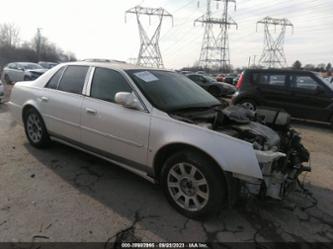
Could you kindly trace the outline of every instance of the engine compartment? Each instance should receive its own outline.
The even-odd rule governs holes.
[[[241,106],[236,106],[222,105],[211,108],[193,109],[184,110],[168,114],[173,118],[219,132],[251,143],[256,154],[263,176],[263,180],[259,179],[250,179],[245,176],[233,174],[233,177],[239,179],[242,191],[261,196],[268,196],[277,199],[281,199],[296,188],[298,180],[298,176],[305,171],[311,171],[310,167],[303,164],[309,162],[310,155],[307,149],[302,145],[300,134],[290,127],[290,115],[283,111],[270,108],[265,108],[259,109],[255,112],[249,110]]]

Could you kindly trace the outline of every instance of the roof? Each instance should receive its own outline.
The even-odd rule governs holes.
[[[122,62],[118,61],[102,62],[98,62],[82,61],[79,61],[75,62],[64,63],[61,65],[79,65],[86,66],[103,67],[112,69],[125,70],[132,70],[139,69],[145,70],[143,69],[149,70],[147,69],[154,70],[166,70],[164,69],[150,68],[136,65]]]
[[[313,73],[310,71],[304,70],[288,69],[277,69],[271,68],[273,69],[246,69],[245,71],[262,72],[277,72],[284,73],[282,72],[293,73]]]

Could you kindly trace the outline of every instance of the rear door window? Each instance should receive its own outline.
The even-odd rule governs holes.
[[[271,86],[284,87],[286,86],[286,82],[287,76],[284,74],[278,74],[260,73],[255,73],[253,76],[253,82],[256,84]]]
[[[62,78],[59,84],[58,90],[60,90],[66,92],[78,94],[82,94],[83,87],[85,82],[85,80],[89,67],[87,66],[68,66],[64,73]]]

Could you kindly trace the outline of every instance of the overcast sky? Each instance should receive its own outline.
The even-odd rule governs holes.
[[[124,12],[128,9],[137,5],[145,7],[162,7],[174,15],[174,27],[168,18],[163,23],[160,46],[166,68],[176,68],[191,65],[198,60],[204,28],[199,25],[193,26],[193,20],[204,14],[206,7],[206,0],[200,0],[97,0],[93,1],[79,0],[59,0],[55,1],[43,0],[0,0],[1,8],[0,23],[6,22],[15,23],[20,29],[21,39],[30,41],[36,32],[37,27],[42,28],[42,34],[66,51],[73,51],[78,58],[106,58],[126,60],[137,56],[139,47],[139,38],[136,20],[134,15],[127,17],[127,23],[125,23]],[[238,0],[236,12],[231,6],[230,14],[239,26],[238,30],[232,28],[229,33],[230,44],[231,62],[234,66],[240,66],[247,65],[249,56],[257,55],[257,59],[262,52],[264,35],[262,26],[258,26],[258,32],[256,32],[256,21],[268,16],[279,18],[288,18],[295,26],[294,34],[288,29],[285,44],[285,50],[289,65],[298,59],[304,64],[312,63],[313,64],[333,62],[333,0]],[[146,23],[151,33],[157,20],[153,18],[150,28],[146,19]],[[221,12],[221,5],[218,10],[216,4],[213,4],[213,11]]]

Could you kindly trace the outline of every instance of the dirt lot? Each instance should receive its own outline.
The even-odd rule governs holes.
[[[36,150],[29,145],[25,137],[23,129],[12,121],[8,112],[8,108],[5,104],[0,107],[0,241],[15,242],[46,241],[86,241],[111,242],[116,240],[137,241],[217,241],[224,242],[243,241],[248,242],[255,241],[259,243],[270,241],[329,242],[333,240],[333,131],[325,126],[299,122],[293,124],[302,134],[306,147],[311,151],[313,172],[301,177],[310,193],[296,192],[282,202],[271,201],[265,202],[254,199],[243,201],[235,208],[223,211],[219,218],[200,222],[187,219],[180,215],[170,207],[159,188],[132,174],[113,165],[60,144],[54,144],[49,150]]]

